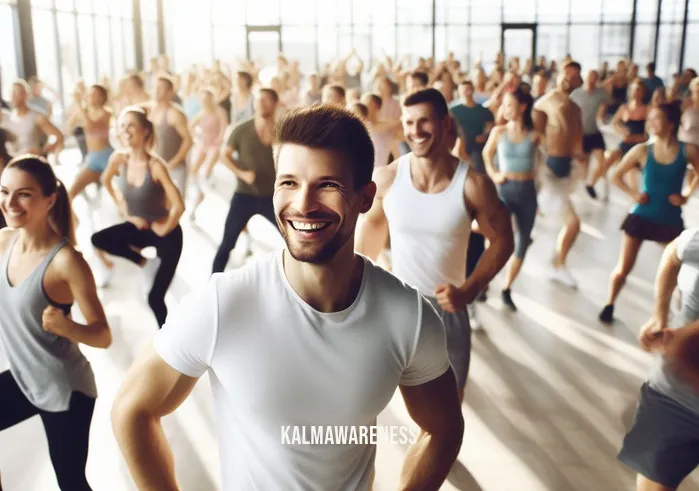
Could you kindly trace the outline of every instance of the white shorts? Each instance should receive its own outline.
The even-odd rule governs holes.
[[[544,216],[567,222],[570,218],[577,216],[572,203],[571,196],[574,190],[577,181],[574,175],[561,178],[554,175],[550,168],[544,165],[540,167],[539,175],[540,183],[540,189],[538,197],[539,207]]]

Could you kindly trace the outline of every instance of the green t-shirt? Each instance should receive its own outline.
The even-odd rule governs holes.
[[[450,111],[465,138],[466,151],[470,154],[474,151],[482,150],[484,144],[476,144],[474,140],[478,135],[483,134],[487,123],[495,121],[492,112],[488,109],[480,105],[476,105],[473,107],[468,107],[462,103],[456,103],[451,106]]]
[[[239,167],[244,170],[251,170],[255,172],[255,179],[252,186],[238,179],[236,193],[258,196],[273,196],[276,173],[274,163],[272,147],[263,144],[258,137],[253,118],[237,125],[231,132],[226,144],[238,154],[234,157]]]

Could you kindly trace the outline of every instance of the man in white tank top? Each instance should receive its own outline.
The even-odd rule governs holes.
[[[377,187],[371,180],[375,152],[363,123],[345,109],[319,105],[290,111],[278,125],[274,147],[276,178],[274,186],[274,214],[287,246],[231,272],[218,274],[183,301],[124,379],[112,413],[115,434],[138,489],[177,489],[172,454],[159,421],[182,404],[203,374],[208,372],[212,387],[219,440],[223,491],[282,491],[302,489],[368,491],[372,489],[376,448],[375,439],[356,436],[377,430],[376,419],[399,387],[410,414],[422,431],[403,441],[413,444],[406,452],[400,490],[439,490],[456,459],[463,439],[463,421],[453,372],[449,367],[444,328],[432,305],[415,290],[353,251],[357,217],[370,209]]]
[[[63,147],[64,138],[59,129],[43,114],[32,109],[26,104],[30,90],[29,85],[23,80],[17,80],[12,87],[11,101],[14,110],[1,112],[0,126],[8,132],[8,149],[11,155],[16,156],[27,153],[43,156],[53,153],[58,154]],[[51,136],[55,138],[54,142],[44,144]]]
[[[486,175],[469,171],[469,166],[450,154],[454,132],[445,99],[437,89],[425,89],[409,95],[403,102],[403,128],[412,151],[386,167],[376,169],[374,179],[377,184],[377,194],[371,210],[367,215],[356,243],[358,251],[376,260],[390,234],[392,270],[397,277],[416,288],[436,306],[445,324],[449,356],[461,393],[466,383],[470,359],[470,328],[466,308],[506,263],[513,251],[513,234],[509,213],[498,197],[495,187]],[[466,280],[466,254],[473,218],[491,244],[470,276]]]

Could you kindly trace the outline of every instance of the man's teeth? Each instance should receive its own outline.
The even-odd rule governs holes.
[[[312,223],[298,222],[292,221],[292,226],[297,230],[308,231],[312,231],[321,229],[325,227],[328,223]]]
[[[422,138],[418,139],[414,139],[414,142],[418,144],[421,144],[427,141],[427,139],[425,138]]]
[[[13,217],[18,217],[24,214],[24,212],[19,212],[9,211],[7,212],[8,216],[15,218]]]

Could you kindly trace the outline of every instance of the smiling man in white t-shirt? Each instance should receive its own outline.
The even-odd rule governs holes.
[[[306,438],[283,438],[290,428],[356,428],[359,434],[376,425],[376,420],[399,386],[409,412],[422,431],[406,455],[401,490],[437,490],[444,481],[461,447],[463,424],[455,378],[447,356],[444,328],[432,305],[415,290],[353,252],[356,218],[370,209],[377,188],[371,180],[375,152],[362,121],[344,109],[316,105],[290,112],[278,126],[275,148],[277,172],[274,200],[277,221],[286,243],[286,249],[266,255],[236,271],[214,275],[207,285],[194,291],[171,315],[148,349],[131,367],[113,408],[114,431],[137,487],[143,490],[177,490],[172,453],[160,425],[160,418],[174,411],[187,397],[201,375],[209,372],[215,404],[224,490],[302,490],[336,491],[372,489],[376,442],[307,443]]]

